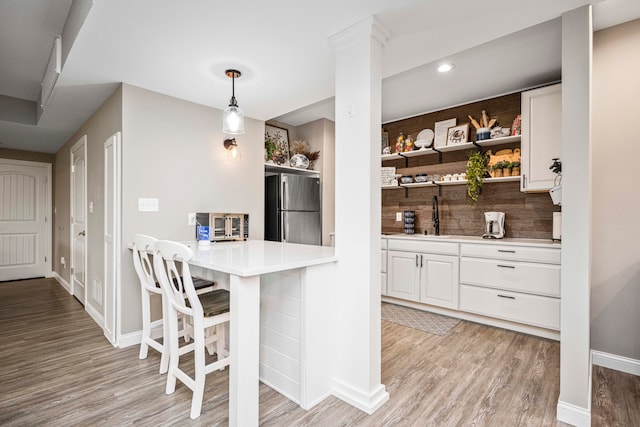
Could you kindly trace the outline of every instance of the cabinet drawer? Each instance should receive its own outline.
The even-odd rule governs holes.
[[[383,238],[381,240],[381,249],[387,249],[387,240],[389,239]]]
[[[383,272],[387,272],[387,252],[388,251],[384,250],[382,251],[381,252],[381,271]]]
[[[465,311],[546,328],[560,330],[560,300],[555,298],[524,294],[515,292],[501,291],[466,285],[460,285],[460,309]]]
[[[402,240],[388,239],[388,250],[408,251],[413,252],[432,253],[448,255],[459,255],[459,244],[451,242],[439,242],[420,240],[416,238],[415,240],[404,239]]]
[[[537,247],[517,246],[493,244],[478,244],[462,243],[460,250],[462,256],[489,258],[518,261],[540,262],[545,263],[560,264],[561,253],[560,248],[543,248]]]
[[[485,286],[490,287],[558,297],[560,296],[560,265],[540,264],[462,257],[460,263],[460,282],[465,284]]]

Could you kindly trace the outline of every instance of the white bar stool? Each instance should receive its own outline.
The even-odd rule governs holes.
[[[206,375],[216,370],[221,370],[229,365],[230,358],[225,348],[224,324],[230,320],[229,306],[230,306],[229,292],[220,288],[198,296],[191,277],[188,262],[193,256],[192,249],[180,243],[160,239],[155,244],[154,266],[156,274],[167,301],[168,317],[169,350],[170,357],[166,388],[166,394],[174,393],[177,378],[193,391],[190,417],[194,419],[200,416]],[[193,343],[179,347],[178,314],[191,318]],[[194,350],[195,374],[193,379],[179,367],[179,356]],[[205,357],[205,348],[214,341],[217,355],[217,361],[206,364]],[[205,329],[208,334],[205,338]]]

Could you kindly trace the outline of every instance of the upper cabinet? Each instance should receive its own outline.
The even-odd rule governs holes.
[[[521,192],[536,192],[547,191],[553,187],[556,175],[549,169],[552,163],[552,158],[561,158],[562,124],[562,107],[561,84],[558,84],[523,92],[521,100],[522,105],[521,168],[522,173],[521,186]]]

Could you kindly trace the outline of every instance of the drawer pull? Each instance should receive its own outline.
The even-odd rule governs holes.
[[[516,298],[513,296],[511,296],[499,294],[496,296],[503,298],[515,300]]]
[[[516,269],[515,268],[515,266],[509,265],[502,265],[498,264],[497,267],[504,268]]]
[[[516,251],[514,250],[504,250],[498,249],[497,251],[501,253],[514,253],[515,255]]]

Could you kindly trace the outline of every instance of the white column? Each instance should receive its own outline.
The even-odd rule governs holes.
[[[332,284],[333,302],[326,315],[334,322],[335,344],[332,368],[334,375],[332,394],[368,413],[372,413],[389,398],[381,379],[380,279],[381,275],[380,246],[381,218],[380,160],[381,116],[381,61],[383,45],[390,35],[374,17],[370,17],[331,37],[335,53],[335,103],[336,107],[335,144],[335,207],[337,271],[337,280]]]
[[[259,422],[259,346],[260,292],[260,276],[241,277],[231,274],[230,279],[230,335],[229,339],[230,349],[229,395],[229,426],[258,426]]]
[[[591,6],[587,5],[563,14],[562,19],[562,127],[562,156],[563,176],[562,180],[563,194],[562,264],[560,376],[560,393],[557,411],[558,420],[577,426],[590,426],[591,380],[590,341],[591,233],[591,91],[592,43],[592,17]]]

